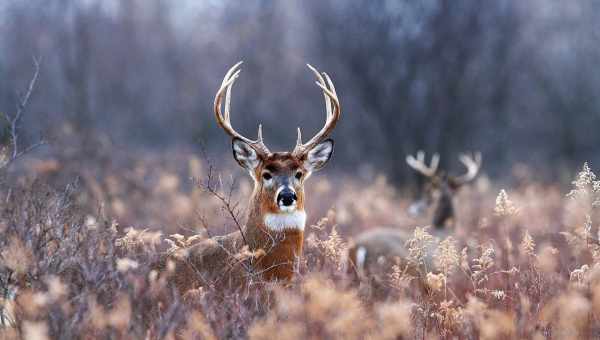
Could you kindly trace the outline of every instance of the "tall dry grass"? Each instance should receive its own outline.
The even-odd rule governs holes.
[[[32,339],[64,338],[185,339],[247,338],[384,339],[480,338],[485,339],[543,338],[576,339],[600,337],[600,248],[598,224],[600,200],[600,183],[587,163],[575,177],[571,191],[558,186],[527,181],[503,189],[485,177],[456,196],[457,216],[451,238],[438,240],[427,231],[428,216],[413,218],[404,213],[410,202],[405,193],[394,191],[382,176],[365,184],[349,177],[316,176],[307,186],[309,222],[306,233],[305,252],[295,280],[288,284],[267,283],[224,292],[214,287],[204,287],[179,295],[166,283],[173,270],[158,274],[149,267],[159,252],[181,248],[211,235],[217,235],[236,228],[221,202],[188,179],[207,177],[209,166],[192,155],[142,157],[134,162],[105,165],[29,159],[24,176],[4,175],[0,189],[0,287],[3,325],[0,337]],[[413,280],[398,266],[392,266],[377,285],[367,279],[359,281],[347,273],[344,250],[354,234],[383,225],[415,231],[408,245],[411,261],[423,263],[424,252],[433,248],[433,266],[426,268],[426,290],[414,289]],[[242,205],[234,212],[241,217],[251,186],[247,180],[221,175],[217,188]]]

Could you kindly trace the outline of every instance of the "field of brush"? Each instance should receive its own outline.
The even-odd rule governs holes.
[[[308,220],[302,262],[297,276],[290,284],[260,283],[234,291],[223,292],[217,287],[205,287],[179,296],[166,283],[166,277],[150,270],[149,265],[159,252],[193,243],[210,235],[220,235],[235,230],[235,223],[226,211],[230,208],[242,222],[245,205],[252,183],[236,169],[219,169],[190,154],[146,155],[139,154],[123,162],[77,162],[29,159],[2,179],[0,190],[0,286],[3,324],[0,338],[46,339],[50,338],[171,339],[249,338],[254,339],[436,339],[463,338],[502,339],[527,338],[581,339],[600,336],[600,253],[597,207],[600,203],[600,182],[596,182],[594,169],[582,164],[580,173],[572,173],[573,185],[538,183],[525,173],[504,187],[483,174],[471,185],[464,187],[454,199],[456,215],[451,239],[438,240],[428,236],[430,212],[415,219],[406,212],[412,197],[408,192],[393,189],[384,176],[359,179],[327,169],[315,175],[306,183]],[[345,248],[359,232],[382,225],[416,232],[410,245],[413,254],[433,246],[435,265],[426,276],[427,290],[423,292],[411,288],[412,278],[396,267],[383,278],[383,294],[374,294],[369,280],[356,281],[344,268]],[[216,190],[217,195],[206,191],[207,186]]]

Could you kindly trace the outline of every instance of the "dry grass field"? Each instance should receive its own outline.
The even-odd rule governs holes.
[[[574,173],[571,188],[539,183],[524,172],[510,187],[501,187],[484,174],[454,197],[456,216],[448,239],[435,239],[428,227],[431,211],[415,218],[406,212],[411,200],[408,192],[396,191],[383,176],[362,180],[325,171],[307,183],[307,226],[303,257],[294,280],[288,283],[256,282],[228,292],[217,286],[204,287],[179,295],[166,282],[176,267],[163,274],[151,270],[150,264],[160,252],[192,244],[211,235],[219,235],[236,229],[229,210],[243,223],[244,207],[251,188],[250,180],[211,168],[200,158],[183,153],[179,155],[134,155],[126,162],[101,164],[26,159],[23,166],[2,180],[0,214],[1,289],[4,326],[0,330],[0,338],[47,339],[51,338],[114,339],[214,339],[218,338],[283,339],[504,339],[527,338],[578,339],[600,337],[600,249],[597,208],[600,203],[600,183],[586,164],[579,174]],[[407,260],[424,265],[423,254],[433,248],[433,266],[424,268],[426,289],[415,289],[415,279],[396,265],[378,276],[378,281],[353,275],[346,264],[345,249],[359,232],[381,226],[403,229],[414,234],[407,244],[412,258]],[[206,192],[208,179],[216,192]]]

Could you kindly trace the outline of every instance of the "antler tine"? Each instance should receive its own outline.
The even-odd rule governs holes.
[[[437,171],[439,164],[439,154],[435,153],[432,157],[431,163],[429,167],[425,163],[425,154],[422,150],[418,150],[416,159],[414,156],[410,155],[407,156],[406,159],[407,164],[415,170],[420,173],[427,177],[431,177],[435,175]]]
[[[325,81],[321,74],[311,65],[307,63],[307,67],[314,73],[318,80],[317,84],[321,87],[326,85]],[[326,110],[327,118],[331,115],[331,103],[327,94],[324,92],[323,94],[326,106]]]
[[[434,153],[432,157],[432,158],[429,169],[430,168],[433,172],[434,173],[436,173],[438,169],[440,158],[440,157],[439,153]]]
[[[224,87],[225,83],[229,80],[230,80],[232,73],[239,71],[238,69],[241,64],[243,64],[243,61],[240,61],[237,63],[229,69],[225,75],[221,85],[221,87]]]
[[[424,163],[425,161],[425,155],[424,151],[420,150],[417,153],[417,161],[422,162],[420,163]]]
[[[231,82],[225,82],[226,86],[225,102],[225,106],[224,117],[226,121],[230,123],[230,114],[231,100],[231,96],[232,88],[233,84],[238,77],[241,70],[237,70],[233,75],[233,79],[232,77]]]
[[[406,161],[409,166],[415,170],[426,175],[423,171],[422,172],[423,168],[422,164],[423,164],[420,159],[419,154],[417,154],[417,158],[411,155],[409,155],[406,157]]]
[[[233,85],[239,76],[240,71],[239,67],[242,63],[242,60],[232,67],[226,73],[219,89],[216,94],[214,102],[214,110],[217,122],[225,132],[233,138],[238,138],[249,144],[257,151],[264,154],[270,154],[269,150],[263,142],[262,131],[262,127],[259,123],[258,136],[255,141],[245,137],[233,129],[230,119],[231,93]],[[223,94],[225,92],[225,111],[221,112],[221,105]]]
[[[331,93],[336,98],[337,98],[337,94],[335,88],[331,79],[327,73],[323,72],[323,75],[326,80]],[[331,110],[331,105],[328,105],[329,110],[328,111],[328,112],[330,116],[334,113]],[[328,99],[327,103],[330,104],[331,104]],[[339,100],[337,104],[339,107]]]
[[[325,78],[327,81],[329,88],[336,98],[337,98],[337,94],[333,83],[330,77],[327,73],[323,72],[323,74]]]
[[[473,156],[466,154],[460,154],[459,159],[467,169],[467,172],[463,175],[456,178],[456,181],[462,184],[472,181],[477,175],[481,167],[482,161],[482,157],[480,152],[476,152]]]
[[[340,104],[332,82],[329,76],[324,72],[322,76],[314,67],[307,63],[308,68],[314,73],[317,78],[316,84],[322,89],[325,100],[326,108],[326,120],[322,129],[312,138],[306,143],[302,143],[301,131],[298,127],[298,135],[296,145],[291,154],[300,155],[306,152],[325,139],[334,129],[340,116],[341,110]]]
[[[316,84],[322,88],[327,86],[323,77],[312,65],[308,64],[307,65],[312,72],[316,75],[318,82]],[[328,119],[331,115],[332,114],[331,107],[331,103],[329,97],[324,91],[323,95],[325,100],[326,108],[326,118]]]

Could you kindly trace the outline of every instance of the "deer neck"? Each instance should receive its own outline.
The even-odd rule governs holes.
[[[248,218],[245,232],[250,250],[260,254],[256,262],[257,269],[263,271],[263,276],[269,280],[289,280],[293,275],[295,265],[302,252],[304,236],[304,230],[306,219],[306,214],[304,210],[297,210],[290,212],[272,212],[262,206],[254,194],[251,199],[248,211]]]
[[[434,211],[433,219],[432,223],[435,228],[441,230],[446,229],[447,224],[451,223],[454,216],[454,211],[452,194],[449,188],[443,187],[439,198]]]
[[[292,212],[286,213],[265,213],[263,216],[263,225],[265,229],[271,233],[292,233],[303,232],[304,230],[306,218],[306,214],[304,210],[297,210]]]

